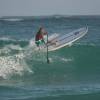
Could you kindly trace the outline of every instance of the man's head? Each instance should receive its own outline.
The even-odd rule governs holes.
[[[44,29],[43,26],[40,26],[40,29]]]

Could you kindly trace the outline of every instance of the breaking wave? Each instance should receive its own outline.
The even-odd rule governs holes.
[[[18,76],[22,76],[26,74],[26,72],[30,74],[33,74],[34,72],[34,66],[38,66],[39,63],[46,63],[46,52],[43,51],[45,50],[39,51],[35,44],[34,38],[28,41],[22,40],[16,40],[9,38],[1,38],[0,41],[1,48],[0,49],[0,78],[7,79],[17,75]],[[98,49],[100,49],[100,47],[98,45],[94,44],[82,43],[83,42],[77,43],[77,42],[67,49],[67,47],[61,49],[56,51],[52,52],[49,53],[50,56],[49,57],[50,63],[54,64],[59,62],[64,63],[70,63],[75,61],[76,54],[73,52],[79,53],[85,50],[90,50],[91,52],[97,48],[98,48],[97,51],[95,52],[99,52]],[[51,39],[55,37],[59,36],[59,34],[56,34],[56,33],[50,36]]]

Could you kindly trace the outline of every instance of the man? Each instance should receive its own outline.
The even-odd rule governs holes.
[[[40,27],[39,31],[37,33],[35,38],[35,42],[38,47],[40,47],[40,45],[45,44],[44,35],[47,35],[47,33],[44,29],[43,27]]]

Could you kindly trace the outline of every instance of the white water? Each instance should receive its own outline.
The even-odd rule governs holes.
[[[17,75],[21,76],[26,73],[23,72],[32,73],[34,72],[29,68],[29,67],[26,62],[24,58],[25,58],[25,57],[24,53],[20,51],[21,49],[22,50],[20,46],[18,45],[8,45],[4,47],[5,48],[0,49],[0,78],[7,79],[11,77],[13,75]],[[14,51],[12,50],[19,50],[19,52],[20,53],[13,53],[15,54],[11,53]]]

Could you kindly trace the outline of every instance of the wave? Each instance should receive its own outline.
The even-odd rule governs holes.
[[[16,40],[8,38],[1,38],[0,41],[0,45],[4,45],[0,47],[0,78],[7,79],[13,76],[19,75],[17,76],[23,76],[27,70],[27,73],[34,73],[34,67],[39,66],[40,66],[39,64],[43,63],[45,67],[46,61],[46,52],[44,51],[45,50],[39,51],[35,44],[34,39],[32,39],[28,41],[20,40]],[[74,62],[77,60],[77,53],[80,57],[78,58],[83,59],[84,56],[85,58],[85,55],[89,55],[86,59],[91,59],[91,58],[89,58],[90,54],[92,54],[94,52],[100,53],[99,52],[100,50],[100,46],[93,44],[83,43],[79,42],[81,43],[76,43],[74,44],[70,47],[69,48],[65,47],[56,51],[52,52],[49,53],[49,58],[51,65],[52,66],[59,63],[59,64],[61,63],[63,67],[66,64],[72,64],[72,66],[74,66],[73,63]],[[94,57],[96,56],[95,61],[94,59],[94,63],[97,58],[98,61],[98,58],[95,53],[94,53]],[[53,36],[57,36],[59,35],[55,35]],[[77,62],[79,62],[78,60]]]
[[[19,89],[19,87],[9,86],[0,86],[0,93],[3,89],[2,95],[6,97],[9,97],[11,99],[15,99],[15,98],[20,100],[20,99],[22,100],[23,99],[27,100],[32,99],[37,99],[41,100],[41,99],[45,100],[50,99],[65,100],[70,98],[74,99],[72,98],[76,99],[74,98],[79,98],[78,100],[85,98],[90,98],[94,99],[93,98],[95,99],[97,96],[97,99],[100,95],[99,92],[100,94],[100,88],[98,84],[97,86],[95,85],[90,84],[84,85],[76,84],[78,85],[72,85],[64,86],[60,85],[56,86],[37,86],[39,87],[35,86],[34,88],[34,86],[31,88],[23,87],[25,88],[20,87]],[[11,93],[13,93],[13,96],[11,96]],[[12,92],[8,92],[9,90]],[[17,94],[16,92],[17,90]],[[24,91],[24,95],[23,93]],[[6,93],[7,92],[7,95]],[[35,95],[32,95],[33,94]]]
[[[22,40],[19,39],[8,37],[0,37],[0,40],[3,41],[27,41],[29,40],[21,39]]]
[[[14,41],[16,40],[9,37],[0,37],[0,40],[3,41]]]
[[[86,46],[95,47],[93,46],[97,47],[95,46],[99,47],[100,45],[100,44],[94,43],[81,42],[77,42],[73,44],[76,46]]]
[[[9,21],[14,22],[19,21],[23,21],[25,19],[19,18],[3,18],[5,19],[0,19],[0,20],[5,21]]]
[[[46,64],[46,52],[41,51],[37,51],[35,48],[35,44],[34,44],[33,40],[29,40],[29,45],[22,47],[20,46],[20,42],[18,46],[13,44],[6,45],[0,49],[0,79],[4,80],[0,82],[0,93],[2,93],[1,97],[5,98],[4,99],[8,98],[13,99],[45,99],[43,100],[52,99],[56,99],[60,100],[61,99],[63,100],[71,98],[79,98],[79,100],[82,98],[94,98],[92,97],[93,95],[95,100],[95,95],[99,97],[100,89],[99,81],[94,82],[97,77],[99,80],[99,73],[98,66],[99,68],[100,63],[98,63],[100,57],[96,54],[100,54],[100,47],[98,46],[86,45],[82,45],[82,43],[77,43],[68,48],[66,47],[63,48],[56,51],[52,52],[49,53],[50,64]],[[8,91],[12,91],[9,94]],[[98,67],[94,66],[96,64]],[[13,96],[11,95],[13,92]],[[93,54],[93,56],[90,55]],[[23,93],[24,90],[24,95]]]
[[[1,78],[6,79],[7,79],[14,75],[16,76],[17,75],[22,76],[25,72],[30,73],[34,72],[29,68],[29,67],[26,62],[24,58],[25,56],[23,52],[23,49],[19,46],[21,45],[14,45],[10,44],[12,45],[7,45],[1,49],[0,50],[0,78],[3,79]]]
[[[0,57],[0,77],[6,79],[10,78],[12,75],[18,75],[22,76],[26,70],[26,72],[32,72],[28,65],[26,63],[24,59],[23,58],[23,54],[18,54],[11,56],[6,56],[8,57],[4,56]]]
[[[4,46],[12,44],[15,45],[20,45],[22,47],[26,46],[30,43],[29,42],[28,40],[21,40],[15,39],[8,37],[1,37],[0,40],[0,47],[6,47]]]

